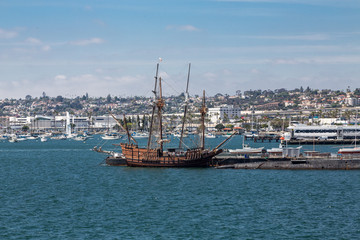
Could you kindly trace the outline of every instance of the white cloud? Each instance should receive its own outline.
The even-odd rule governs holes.
[[[280,65],[287,65],[302,64],[320,64],[318,65],[325,64],[360,64],[360,56],[331,56],[329,57],[324,57],[304,58],[299,58],[279,59],[272,59],[264,60],[264,63],[270,63]]]
[[[199,31],[199,29],[194,26],[190,25],[182,25],[178,26],[174,25],[169,25],[165,28],[168,30],[172,30],[185,31],[191,32],[195,31]]]
[[[46,52],[51,50],[51,47],[48,45],[44,45],[42,48],[42,50]]]
[[[93,21],[95,25],[102,27],[106,26],[107,25],[104,21],[99,19],[96,19]]]
[[[317,41],[328,40],[330,37],[328,35],[324,34],[306,34],[302,35],[273,35],[255,36],[245,36],[245,38],[260,39],[264,39],[283,40],[298,40]]]
[[[104,42],[104,40],[100,38],[90,38],[92,39],[87,39],[75,41],[70,42],[71,45],[84,46],[92,44],[100,44]]]
[[[64,75],[58,75],[54,77],[55,82],[56,81],[60,81],[65,80],[68,78]]]
[[[217,79],[217,75],[213,73],[209,72],[203,74],[203,78],[208,81],[213,81]]]
[[[96,82],[98,80],[97,77],[91,74],[82,74],[84,75],[75,76],[70,78],[71,82],[80,84],[85,83]]]
[[[26,39],[25,42],[31,44],[37,45],[42,43],[39,39],[31,37],[30,37]]]
[[[108,93],[117,95],[121,92],[126,95],[139,94],[144,93],[144,89],[148,90],[149,86],[148,87],[146,83],[147,79],[144,75],[134,75],[122,76],[118,77],[85,73],[87,74],[72,75],[72,76],[61,74],[57,75],[53,77],[54,81],[52,81],[46,84],[47,89],[44,90],[50,95],[73,95],[77,96],[83,94],[81,93],[87,92],[93,96],[106,96]],[[136,90],[135,92],[134,86],[136,86]]]
[[[10,39],[15,37],[19,34],[17,32],[13,31],[8,31],[0,28],[0,39]]]
[[[144,77],[140,75],[135,75],[137,76],[126,76],[120,77],[113,79],[115,80],[119,83],[124,84],[135,84],[140,82],[145,79],[144,78]]]
[[[197,31],[200,30],[195,27],[191,25],[186,25],[184,26],[179,26],[179,29],[183,31]]]

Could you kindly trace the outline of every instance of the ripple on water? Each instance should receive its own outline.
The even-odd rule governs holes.
[[[205,239],[355,239],[359,237],[360,221],[359,188],[360,171],[296,171],[250,170],[182,169],[154,169],[101,166],[104,156],[88,151],[95,142],[79,143],[65,141],[58,145],[36,146],[32,143],[12,146],[8,149],[0,146],[0,160],[2,164],[0,171],[0,238],[7,239]],[[20,151],[15,150],[19,145]]]

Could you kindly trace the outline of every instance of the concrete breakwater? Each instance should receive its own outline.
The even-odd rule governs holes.
[[[360,159],[301,159],[294,159],[290,160],[288,159],[284,160],[274,159],[275,160],[268,159],[256,160],[253,161],[241,162],[230,164],[219,165],[215,168],[222,169],[226,169],[230,168],[237,169],[270,169],[293,170],[360,170]]]

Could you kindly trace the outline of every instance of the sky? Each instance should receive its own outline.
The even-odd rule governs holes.
[[[290,90],[302,86],[317,89],[337,89],[342,90],[360,88],[360,0],[354,0],[85,0],[0,0],[0,99],[11,98],[40,97],[44,91],[48,96],[76,97],[86,95],[97,97],[110,95],[119,97],[136,96],[151,96],[154,83],[156,64],[160,62],[159,73],[163,80],[163,95],[178,95],[185,91],[189,62],[191,66],[189,91],[191,95],[201,95],[204,89],[209,97],[218,93],[234,95],[238,89],[243,92],[252,89],[272,90],[283,88]]]

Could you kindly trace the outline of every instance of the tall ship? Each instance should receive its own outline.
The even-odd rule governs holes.
[[[160,76],[158,79],[159,62],[156,69],[155,84],[153,91],[154,95],[148,140],[146,147],[139,147],[135,139],[131,135],[126,127],[126,120],[124,117],[124,123],[128,137],[128,143],[120,143],[123,155],[128,166],[137,167],[179,167],[183,168],[190,167],[210,167],[213,157],[221,153],[223,149],[219,149],[221,145],[225,143],[231,136],[223,141],[223,142],[213,149],[205,149],[205,117],[207,110],[205,106],[205,91],[203,91],[203,97],[202,106],[200,110],[201,116],[201,138],[201,142],[200,147],[184,149],[182,147],[183,143],[184,127],[186,117],[188,96],[188,89],[190,70],[190,63],[189,68],[186,91],[185,100],[184,118],[183,118],[181,134],[178,148],[171,148],[164,150],[164,144],[170,141],[164,138],[164,134],[162,120],[162,114],[165,102],[162,96],[162,80]]]

